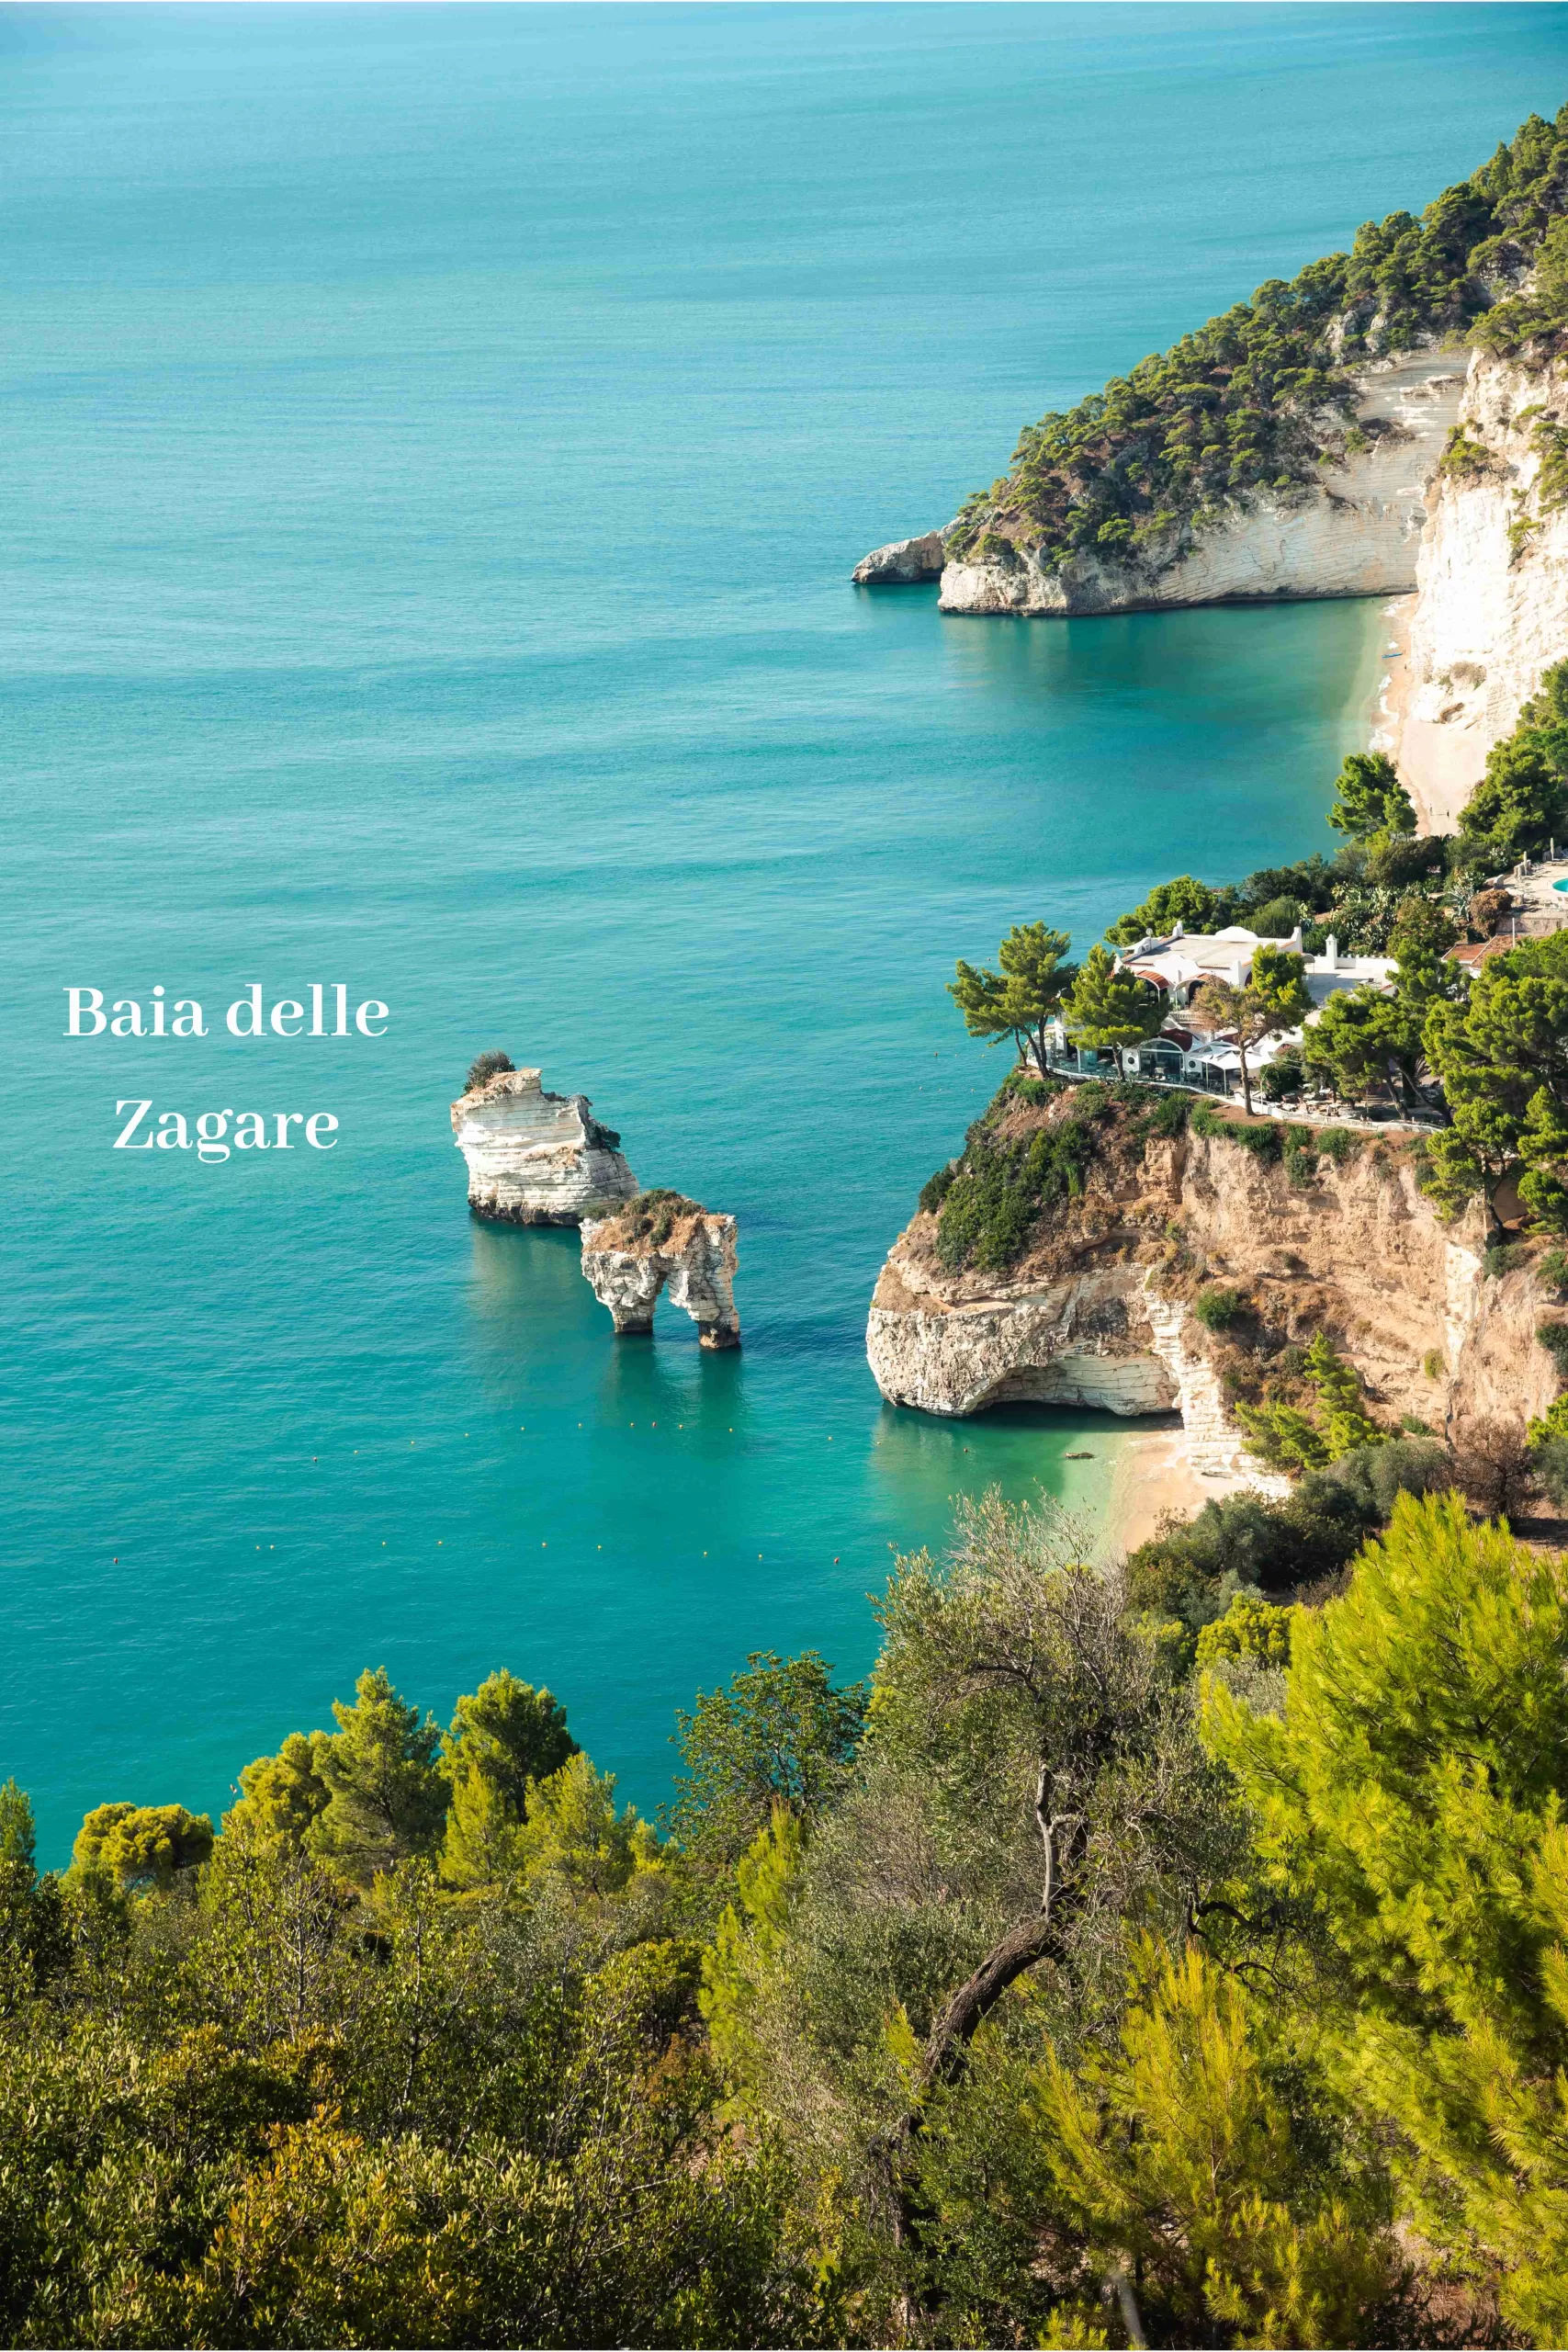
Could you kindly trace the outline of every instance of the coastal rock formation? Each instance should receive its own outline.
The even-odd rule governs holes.
[[[988,560],[949,562],[942,573],[941,610],[973,614],[1084,615],[1235,601],[1328,597],[1399,592],[1415,588],[1427,488],[1461,406],[1466,361],[1462,349],[1413,352],[1356,371],[1359,426],[1375,426],[1367,447],[1325,472],[1317,491],[1254,493],[1194,537],[1153,542],[1141,560],[1119,560],[1079,551],[1055,571],[1042,569],[1032,550],[1013,547]]]
[[[1562,362],[1535,371],[1478,351],[1472,356],[1459,416],[1464,441],[1434,482],[1420,548],[1394,756],[1428,830],[1450,831],[1483,770],[1487,751],[1516,724],[1520,704],[1537,689],[1543,668],[1568,653],[1568,483],[1563,478],[1568,435],[1568,366]]]
[[[1141,1136],[1135,1114],[1111,1105],[1096,1114],[1095,1147],[1077,1191],[1043,1214],[1024,1255],[1002,1275],[945,1266],[938,1251],[939,1212],[922,1209],[893,1245],[875,1288],[866,1332],[870,1367],[887,1399],[942,1415],[966,1416],[1000,1401],[1029,1399],[1138,1414],[1173,1408],[1181,1413],[1195,1468],[1267,1488],[1279,1485],[1246,1453],[1225,1401],[1238,1362],[1234,1347],[1198,1320],[1191,1301],[1207,1283],[1235,1287],[1280,1343],[1301,1344],[1325,1329],[1360,1372],[1372,1411],[1387,1426],[1408,1415],[1460,1443],[1481,1423],[1543,1413],[1557,1390],[1554,1364],[1534,1336],[1541,1307],[1528,1267],[1494,1280],[1483,1274],[1480,1212],[1446,1227],[1417,1187],[1409,1148],[1384,1139],[1366,1141],[1342,1164],[1321,1154],[1307,1179],[1216,1135]],[[1009,1104],[998,1139],[1015,1146],[1076,1114],[1066,1094],[1037,1108]]]
[[[701,1347],[713,1351],[739,1347],[741,1334],[732,1290],[737,1268],[737,1226],[732,1216],[707,1213],[701,1204],[672,1192],[658,1190],[638,1195],[616,1214],[582,1226],[582,1271],[600,1302],[610,1310],[616,1335],[651,1333],[657,1297],[667,1285],[671,1300],[697,1322]]]
[[[468,1162],[469,1207],[483,1218],[528,1225],[574,1225],[606,1213],[637,1194],[637,1183],[618,1147],[619,1136],[592,1119],[589,1098],[544,1091],[539,1069],[506,1069],[460,1097],[450,1108],[455,1141]]]
[[[872,550],[855,568],[852,577],[856,584],[910,584],[938,578],[942,574],[945,560],[942,532],[932,531],[922,536],[900,540]]]

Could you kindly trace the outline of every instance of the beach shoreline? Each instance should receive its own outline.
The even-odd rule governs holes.
[[[1384,752],[1396,763],[1404,737],[1414,686],[1409,658],[1409,640],[1417,597],[1414,590],[1391,598],[1379,605],[1382,630],[1379,641],[1379,678],[1371,717],[1370,750]],[[1426,805],[1418,786],[1411,793],[1420,835],[1440,831],[1441,813]]]
[[[1179,1425],[1128,1434],[1115,1464],[1106,1510],[1105,1532],[1108,1548],[1122,1555],[1132,1552],[1156,1535],[1168,1517],[1188,1520],[1209,1502],[1246,1490],[1251,1483],[1245,1475],[1201,1472],[1192,1461],[1189,1433]]]

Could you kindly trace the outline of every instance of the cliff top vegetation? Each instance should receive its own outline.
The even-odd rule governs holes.
[[[701,1203],[668,1187],[656,1187],[642,1192],[594,1225],[595,1246],[604,1248],[648,1246],[660,1249],[671,1238],[678,1224],[708,1215]]]
[[[1568,323],[1568,106],[1550,123],[1536,114],[1472,176],[1443,191],[1418,218],[1403,210],[1360,227],[1350,249],[1311,264],[1290,281],[1276,280],[1064,413],[1051,412],[1022,432],[1008,475],[966,500],[946,539],[949,557],[1013,563],[1022,545],[1048,570],[1081,552],[1159,565],[1175,558],[1187,536],[1251,492],[1301,495],[1385,426],[1355,424],[1355,365],[1474,332],[1495,350],[1560,342]]]
[[[477,1091],[497,1077],[513,1071],[515,1066],[503,1049],[487,1049],[478,1055],[468,1068],[463,1091],[468,1094]]]

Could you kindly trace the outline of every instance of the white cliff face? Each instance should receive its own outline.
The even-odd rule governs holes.
[[[1434,483],[1416,569],[1417,599],[1410,626],[1403,724],[1397,730],[1396,761],[1428,830],[1451,831],[1483,771],[1490,745],[1514,728],[1520,706],[1536,689],[1544,667],[1568,655],[1568,505],[1541,513],[1540,424],[1568,423],[1568,365],[1534,372],[1477,351],[1472,359],[1459,422],[1488,456],[1482,471],[1440,475]]]
[[[910,584],[938,578],[942,574],[945,559],[942,533],[933,532],[891,543],[871,551],[856,567],[851,577],[856,584]]]
[[[1121,1266],[1086,1272],[1057,1283],[1002,1284],[977,1299],[952,1300],[931,1265],[896,1248],[878,1282],[868,1323],[867,1351],[874,1375],[887,1400],[945,1416],[963,1417],[996,1404],[1026,1401],[1084,1406],[1129,1417],[1169,1409],[1179,1403],[1179,1378],[1157,1351],[1140,1287]]]
[[[1119,562],[1079,552],[1057,572],[1043,571],[1021,551],[1013,563],[953,561],[942,571],[940,607],[949,613],[1050,615],[1090,614],[1254,599],[1328,597],[1399,592],[1416,585],[1418,548],[1426,517],[1426,490],[1459,411],[1466,368],[1463,351],[1439,350],[1411,354],[1357,371],[1359,421],[1383,421],[1393,427],[1340,466],[1323,469],[1321,489],[1297,493],[1258,493],[1169,561],[1171,548],[1152,549],[1146,563]]]
[[[524,1224],[580,1225],[584,1218],[601,1216],[637,1193],[637,1183],[618,1147],[619,1137],[592,1120],[588,1097],[558,1095],[543,1090],[538,1068],[503,1072],[456,1102],[450,1109],[455,1142],[468,1162],[469,1207],[483,1218]]]
[[[582,1226],[582,1271],[601,1303],[610,1310],[615,1335],[651,1333],[655,1306],[661,1289],[697,1323],[701,1346],[711,1351],[739,1347],[741,1330],[732,1292],[737,1267],[737,1226],[732,1216],[707,1213],[694,1202],[668,1203],[662,1212],[645,1198],[625,1212]]]

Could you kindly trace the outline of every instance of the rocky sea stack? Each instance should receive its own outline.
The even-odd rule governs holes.
[[[485,1219],[527,1225],[577,1226],[636,1197],[637,1183],[619,1148],[619,1135],[593,1119],[589,1099],[581,1094],[561,1095],[543,1090],[540,1069],[493,1066],[504,1057],[486,1056],[470,1073],[470,1086],[450,1107],[455,1141],[468,1164],[468,1205]]]
[[[941,531],[932,531],[921,536],[899,540],[872,550],[856,567],[852,576],[855,584],[867,585],[915,584],[941,577],[945,560],[943,539]]]
[[[616,1335],[651,1333],[657,1297],[667,1285],[671,1302],[688,1312],[698,1325],[700,1345],[713,1351],[739,1347],[741,1334],[732,1290],[737,1264],[737,1227],[732,1216],[708,1213],[702,1204],[672,1191],[659,1189],[639,1195],[615,1213],[582,1227],[582,1271],[601,1303],[610,1310]]]

